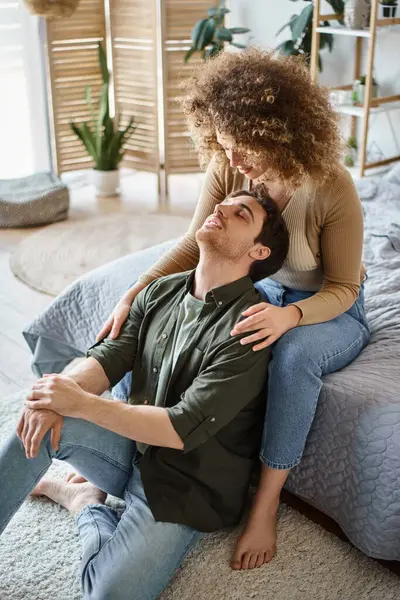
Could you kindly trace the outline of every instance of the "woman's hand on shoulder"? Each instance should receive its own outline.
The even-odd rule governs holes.
[[[278,307],[268,303],[262,302],[251,307],[242,313],[245,318],[238,323],[231,332],[231,335],[237,335],[255,331],[257,333],[242,338],[241,344],[249,344],[262,341],[253,346],[254,351],[261,350],[269,346],[279,339],[283,334],[297,326],[302,316],[301,310],[294,305],[283,307]]]
[[[121,299],[117,304],[111,314],[106,321],[96,338],[96,342],[100,341],[103,338],[110,334],[109,337],[113,339],[117,338],[123,325],[125,322],[128,316],[133,302],[139,292],[146,287],[146,285],[138,282],[123,295]]]

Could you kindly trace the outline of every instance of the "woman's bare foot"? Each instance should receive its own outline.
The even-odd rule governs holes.
[[[234,554],[231,563],[231,567],[236,570],[258,568],[264,564],[270,562],[276,553],[276,530],[278,505],[263,510],[252,512],[248,522],[244,531],[238,540]]]
[[[76,515],[81,509],[90,504],[104,504],[107,494],[97,488],[77,473],[72,473],[67,476],[67,481],[54,480],[50,478],[43,478],[31,493],[32,496],[46,496],[57,503],[63,506],[70,511],[72,515]]]

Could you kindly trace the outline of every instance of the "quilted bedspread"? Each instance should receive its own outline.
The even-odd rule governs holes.
[[[353,363],[336,373],[325,376],[316,414],[301,463],[293,471],[285,487],[337,521],[353,544],[369,556],[390,560],[400,560],[400,167],[398,166],[382,177],[360,180],[357,185],[363,204],[365,219],[365,239],[364,256],[369,278],[365,285],[367,313],[372,334],[370,343]],[[75,357],[84,355],[86,348],[93,342],[100,327],[122,294],[146,268],[174,244],[173,241],[130,255],[90,272],[71,285],[23,331],[24,335],[33,353],[33,369],[38,376],[46,372],[59,372]]]

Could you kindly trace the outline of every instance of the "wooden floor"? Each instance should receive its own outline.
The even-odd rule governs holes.
[[[22,335],[23,328],[52,301],[52,297],[38,292],[28,287],[14,276],[9,265],[10,257],[19,243],[29,235],[42,228],[32,228],[0,230],[0,393],[9,395],[27,388],[35,379],[30,367],[31,353]],[[130,210],[133,206],[156,212],[170,212],[174,214],[189,215],[193,214],[194,207],[201,187],[202,175],[191,175],[171,176],[170,181],[169,207],[164,206],[160,209],[155,175],[141,173],[125,173],[121,183],[123,192],[119,198],[100,199],[95,197],[94,190],[88,182],[88,173],[80,173],[70,177],[68,181],[71,193],[71,205],[70,216],[73,220],[87,218],[91,215]]]

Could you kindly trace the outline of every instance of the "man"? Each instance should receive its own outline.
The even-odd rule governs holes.
[[[239,522],[260,440],[263,408],[263,389],[267,370],[268,350],[255,352],[230,333],[245,310],[262,299],[252,283],[280,269],[288,250],[288,232],[276,207],[261,185],[252,192],[236,192],[219,205],[196,234],[201,256],[196,271],[156,279],[138,295],[118,339],[102,339],[88,351],[87,358],[67,376],[46,376],[33,385],[16,434],[7,442],[0,452],[0,531],[47,470],[53,458],[70,462],[82,475],[61,483],[44,478],[33,493],[44,494],[66,507],[75,517],[82,543],[82,583],[85,600],[143,600],[157,598],[202,532],[214,531]],[[133,367],[131,398],[128,404],[99,397]],[[105,504],[106,492],[125,499],[126,507],[121,516]]]

